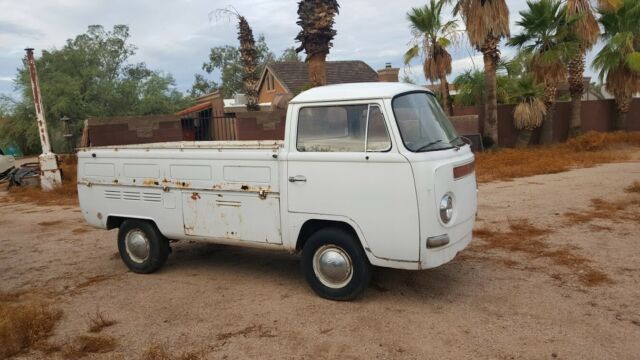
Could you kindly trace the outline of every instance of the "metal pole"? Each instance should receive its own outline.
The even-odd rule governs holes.
[[[48,131],[43,109],[42,101],[33,52],[33,48],[26,48],[26,55],[27,65],[29,69],[34,103],[39,134],[42,147],[42,153],[39,157],[41,175],[40,173],[41,186],[44,191],[48,191],[53,189],[61,184],[61,179],[60,172],[58,168],[56,156],[51,152],[51,148]]]

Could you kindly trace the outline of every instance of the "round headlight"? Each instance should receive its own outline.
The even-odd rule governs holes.
[[[439,208],[440,217],[442,221],[446,224],[450,221],[453,215],[453,200],[452,195],[448,193],[444,195],[440,201]]]

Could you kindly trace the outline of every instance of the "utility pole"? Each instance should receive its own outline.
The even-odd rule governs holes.
[[[42,146],[42,153],[39,157],[40,169],[40,181],[42,190],[49,191],[61,185],[61,175],[58,167],[56,155],[51,152],[51,146],[42,104],[42,101],[33,52],[33,48],[26,48],[26,55],[27,65],[29,69],[38,128],[40,141]]]

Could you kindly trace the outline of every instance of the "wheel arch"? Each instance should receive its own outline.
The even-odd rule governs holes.
[[[106,229],[108,230],[120,228],[123,222],[127,220],[135,220],[144,221],[148,222],[152,224],[159,230],[158,224],[152,218],[121,215],[108,215],[106,221]]]
[[[319,230],[327,228],[336,228],[344,230],[353,236],[368,256],[369,250],[363,238],[353,225],[345,221],[341,220],[321,219],[314,218],[310,219],[307,219],[300,228],[296,240],[295,251],[300,253],[309,237]]]

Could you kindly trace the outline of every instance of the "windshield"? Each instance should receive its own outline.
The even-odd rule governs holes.
[[[465,145],[464,141],[460,138],[434,96],[425,92],[415,92],[398,96],[392,101],[393,109],[404,144],[409,151],[418,152],[448,149]]]

